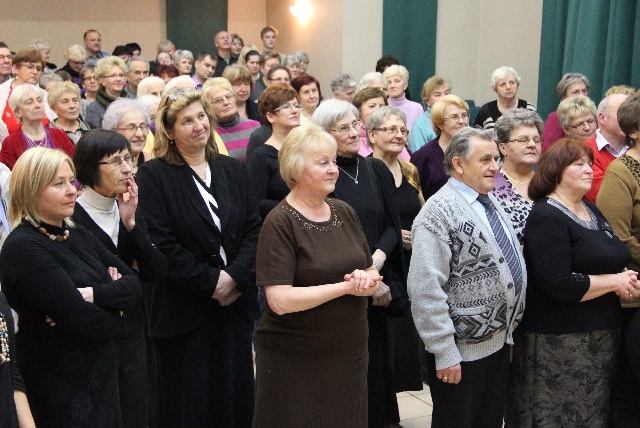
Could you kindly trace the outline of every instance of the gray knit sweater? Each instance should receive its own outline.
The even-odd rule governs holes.
[[[415,324],[427,350],[435,355],[437,370],[457,365],[461,361],[471,361],[486,357],[500,350],[504,345],[513,343],[512,333],[521,319],[524,308],[526,284],[525,276],[520,294],[516,295],[511,273],[491,230],[482,220],[466,199],[449,182],[427,201],[414,221],[412,229],[412,255],[408,279],[408,288]],[[489,195],[511,232],[513,242],[518,242],[508,219],[494,197]],[[526,276],[524,260],[517,245],[517,249],[522,273]]]

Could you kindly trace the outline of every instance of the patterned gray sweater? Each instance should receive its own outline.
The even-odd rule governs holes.
[[[522,317],[525,302],[526,280],[526,271],[519,245],[515,245],[524,277],[521,292],[516,296],[512,275],[490,228],[482,220],[467,200],[449,182],[427,201],[414,221],[412,229],[412,255],[408,279],[408,288],[415,324],[427,350],[435,355],[437,370],[457,365],[461,361],[471,361],[486,357],[501,349],[504,345],[513,343],[512,333]],[[518,242],[508,219],[494,197],[489,195],[511,232],[513,242]]]

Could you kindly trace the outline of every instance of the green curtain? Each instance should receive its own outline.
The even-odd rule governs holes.
[[[615,85],[626,84],[636,87],[640,86],[640,4],[635,0],[544,0],[537,105],[539,114],[544,118],[551,112],[556,110],[559,100],[556,89],[557,83],[566,72],[578,72],[587,76],[591,83],[590,97],[597,103],[601,100],[608,88]]]
[[[191,0],[187,2],[180,0],[166,0],[167,38],[173,41],[177,48],[190,50],[196,57],[199,51],[206,50],[215,53],[214,38],[216,32],[227,29],[228,9],[227,0]]]
[[[409,88],[412,100],[420,102],[420,95],[422,86],[426,79],[435,74],[436,45],[437,13],[437,0],[383,0],[383,54],[394,55],[410,72]]]

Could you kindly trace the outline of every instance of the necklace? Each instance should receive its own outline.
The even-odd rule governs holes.
[[[355,158],[357,159],[357,164],[356,174],[355,178],[348,173],[342,168],[339,165],[338,168],[344,173],[353,180],[354,180],[355,184],[358,184],[358,180],[359,168],[359,158]]]
[[[62,235],[56,235],[50,234],[44,226],[40,225],[33,220],[29,217],[24,217],[28,222],[42,234],[48,236],[52,240],[60,242],[65,242],[69,238],[70,234],[70,230],[65,230]]]
[[[517,184],[524,185],[530,182],[532,178],[529,179],[523,182],[518,181],[514,179],[505,172],[503,168],[501,171],[503,174],[508,180],[513,182]]]
[[[45,137],[41,140],[34,140],[30,137],[27,134],[23,129],[22,131],[23,135],[27,141],[27,148],[42,147],[49,147],[48,142],[48,136],[45,130]]]

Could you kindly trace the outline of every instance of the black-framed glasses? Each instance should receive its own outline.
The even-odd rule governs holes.
[[[460,115],[452,115],[442,119],[445,121],[452,121],[453,123],[457,123],[460,119],[465,120],[469,119],[470,115],[468,113],[464,113]]]
[[[390,135],[396,135],[399,131],[403,136],[407,136],[409,134],[409,130],[405,127],[400,128],[393,126],[389,127],[387,127],[373,128],[374,131],[377,131],[386,133]]]
[[[125,127],[121,128],[117,128],[118,130],[127,132],[127,133],[131,134],[135,134],[139,128],[144,134],[144,132],[149,131],[150,127],[148,124],[144,123],[141,124],[137,125],[129,125]]]
[[[355,121],[351,124],[346,124],[337,129],[330,129],[335,132],[336,132],[341,135],[345,135],[349,133],[350,129],[353,129],[357,133],[360,129],[362,127],[362,123],[358,121]]]
[[[530,142],[528,141],[532,141],[537,145],[538,145],[542,144],[543,140],[541,137],[537,136],[530,137],[528,136],[522,136],[515,139],[511,139],[507,141],[509,142],[513,142],[517,143],[521,145],[526,145]]]
[[[589,128],[595,126],[596,122],[596,120],[594,119],[590,119],[579,123],[575,125],[570,125],[571,128],[575,129],[584,128],[586,124]]]
[[[112,158],[107,161],[101,161],[97,163],[100,165],[107,165],[111,168],[118,168],[124,161],[127,165],[132,166],[133,162],[132,156],[128,155],[123,156],[125,157],[116,157]]]

